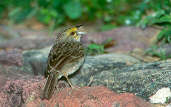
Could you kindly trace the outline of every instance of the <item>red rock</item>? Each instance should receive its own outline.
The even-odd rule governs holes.
[[[1,50],[0,53],[0,64],[7,65],[12,65],[21,66],[23,64],[22,59],[22,51],[18,49],[10,49],[8,50]]]
[[[6,81],[6,83],[4,87],[1,87],[0,94],[0,107],[18,107],[22,106],[25,102],[27,102],[29,96],[39,97],[40,93],[39,93],[40,91],[43,87],[44,82],[46,82],[41,78],[43,77],[34,77],[28,76],[28,78],[22,79],[22,78],[18,80],[11,80],[13,79]]]
[[[0,88],[1,90],[2,86],[4,86],[7,80],[7,79],[4,75],[0,75]]]
[[[103,86],[87,87],[78,88],[74,89],[69,88],[65,88],[63,87],[68,87],[63,84],[58,86],[61,87],[65,89],[60,89],[54,93],[54,94],[50,100],[42,100],[41,97],[43,88],[46,80],[41,77],[29,77],[24,79],[20,78],[19,80],[8,80],[5,85],[0,91],[0,107],[12,106],[16,106],[37,107],[43,106],[44,107],[91,107],[151,107],[151,104],[136,96],[132,94],[128,93],[118,94],[108,89]]]
[[[132,94],[128,93],[118,94],[102,86],[98,86],[94,87],[84,87],[76,89],[66,88],[63,90],[54,94],[50,100],[42,100],[39,98],[27,103],[26,106],[27,107],[40,107],[38,106],[52,107],[56,106],[57,107],[150,107],[152,106],[150,103],[146,102],[140,98]]]

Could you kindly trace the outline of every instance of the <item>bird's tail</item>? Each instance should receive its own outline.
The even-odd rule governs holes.
[[[48,99],[49,100],[52,96],[55,90],[56,84],[57,86],[58,78],[58,73],[56,72],[51,72],[53,73],[49,74],[48,78],[43,91],[43,99]]]

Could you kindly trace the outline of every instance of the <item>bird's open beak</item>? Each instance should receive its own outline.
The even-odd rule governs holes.
[[[77,32],[77,35],[81,35],[81,36],[86,34],[86,32]]]

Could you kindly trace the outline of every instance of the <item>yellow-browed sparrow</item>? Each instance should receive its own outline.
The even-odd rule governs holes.
[[[64,31],[59,33],[57,36],[57,38],[49,54],[48,58],[48,62],[47,69],[45,73],[45,77],[47,78],[47,81],[45,85],[43,94],[43,98],[48,99],[50,99],[54,92],[57,84],[58,78],[59,80],[62,76],[66,77],[67,80],[71,87],[73,87],[69,79],[68,80],[68,75],[69,75],[75,72],[83,65],[84,61],[85,57],[84,59],[85,53],[84,48],[80,41],[81,36],[86,33],[83,30],[81,25],[78,26],[77,26],[65,29]]]

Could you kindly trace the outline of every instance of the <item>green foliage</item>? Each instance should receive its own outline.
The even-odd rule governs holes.
[[[147,14],[147,16],[145,13],[145,16],[142,20],[141,18],[140,22],[136,25],[144,29],[145,28],[148,26],[158,26],[161,30],[159,34],[157,36],[157,40],[155,42],[154,46],[152,46],[148,51],[147,49],[147,53],[151,55],[160,57],[161,59],[165,59],[169,57],[166,57],[165,50],[158,48],[162,46],[162,45],[171,43],[171,5],[170,0],[163,0],[165,1],[157,0],[145,0],[147,1],[143,3],[147,4],[148,2],[148,8],[144,8],[147,9],[145,10],[152,11]]]
[[[106,24],[102,26],[101,26],[100,30],[103,31],[105,31],[113,29],[117,27],[116,25],[112,24]]]
[[[105,40],[100,44],[92,43],[87,46],[86,50],[87,54],[92,55],[102,54],[106,53],[105,50],[106,48],[111,47],[107,45],[109,45],[113,46],[115,44],[110,44],[114,41],[113,40],[112,38],[109,38]]]
[[[33,11],[32,8],[20,9],[22,8],[16,8],[10,12],[9,15],[9,19],[14,22],[18,23],[23,21],[28,18],[31,12]]]
[[[55,20],[56,17],[58,17],[58,15],[56,11],[52,9],[49,11],[48,9],[44,8],[43,7],[40,11],[39,16],[38,14],[37,19],[41,22],[45,24],[49,24],[51,21]]]
[[[169,14],[165,14],[167,13],[163,10],[158,10],[160,11],[157,11],[153,13],[152,14],[152,15],[147,16],[137,24],[139,26],[144,29],[145,28],[148,26],[154,25],[155,24],[159,25],[160,24],[168,24],[166,25],[171,24],[171,15]]]
[[[157,11],[151,15],[147,16],[142,20],[138,23],[138,27],[139,26],[142,28],[146,28],[148,26],[157,25],[161,27],[162,28],[161,32],[157,35],[157,41],[156,41],[157,43],[161,41],[165,43],[171,43],[171,16],[170,12],[169,14],[165,13],[167,12],[163,10],[158,10],[160,11]]]
[[[76,19],[80,18],[82,14],[82,10],[80,2],[69,2],[64,5],[64,10],[67,16],[71,19]]]
[[[146,54],[149,54],[150,55],[159,57],[161,60],[165,60],[169,57],[166,57],[166,53],[164,49],[158,47],[158,46],[155,45],[153,46],[147,50],[146,49]]]
[[[158,35],[157,38],[157,42],[162,41],[165,43],[171,43],[171,26],[170,26],[168,27],[167,27],[162,30],[161,31]]]
[[[92,43],[93,44],[89,44],[86,50],[89,55],[93,55],[102,54],[104,53],[104,45]]]
[[[166,102],[164,103],[169,104],[171,103],[171,97],[166,97]]]
[[[143,11],[139,10],[138,11],[137,5],[140,5],[141,2],[136,0],[4,0],[0,2],[0,16],[3,16],[3,14],[7,14],[8,18],[14,22],[19,23],[23,22],[25,20],[33,17],[33,16],[37,18],[37,20],[47,25],[51,25],[51,23],[55,23],[55,25],[59,25],[67,22],[68,21],[89,21],[100,20],[105,24],[110,24],[114,22],[116,26],[125,24],[128,25],[134,24],[141,19],[141,18]]]
[[[143,20],[141,25],[145,28],[148,24],[149,25],[163,21],[163,22],[167,21],[170,17],[170,15],[163,17],[161,17],[170,12],[170,9],[171,5],[170,0],[117,0],[4,0],[0,2],[0,14],[1,18],[5,14],[7,14],[8,18],[14,22],[19,23],[23,22],[25,20],[33,17],[33,16],[37,18],[37,20],[47,25],[53,25],[50,23],[54,23],[56,25],[64,24],[68,21],[80,21],[80,20],[84,22],[87,21],[101,20],[101,22],[105,24],[104,25],[108,24],[115,23],[114,25],[118,26],[123,25],[134,25],[141,20],[142,17],[147,14],[148,11],[155,11],[157,15],[153,16],[149,16]],[[107,29],[111,27],[102,27],[102,31]],[[160,17],[160,19],[156,19],[156,17]],[[152,20],[155,19],[157,20]]]

